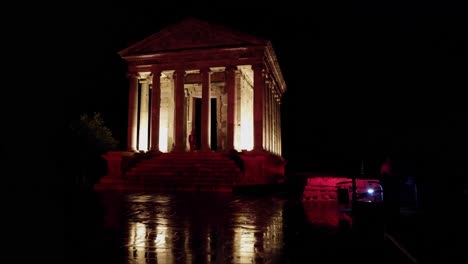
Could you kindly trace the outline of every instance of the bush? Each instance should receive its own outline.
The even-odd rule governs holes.
[[[102,155],[117,148],[119,142],[114,138],[110,129],[106,127],[100,113],[94,113],[94,115],[90,116],[86,114],[82,114],[79,119],[74,121],[70,124],[71,138],[69,147],[71,153],[68,156],[69,171],[71,175],[74,175],[74,184],[88,186],[97,182],[101,176],[105,175],[105,161],[102,157]]]

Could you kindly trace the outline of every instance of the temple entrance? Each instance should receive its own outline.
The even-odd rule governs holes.
[[[201,108],[202,102],[201,98],[193,98],[194,102],[193,117],[193,125],[192,129],[195,131],[197,143],[196,144],[196,149],[199,150],[201,146]]]
[[[211,98],[210,115],[210,134],[209,138],[210,146],[211,150],[215,151],[218,150],[218,144],[217,140],[218,136],[217,117],[217,98]],[[194,97],[193,121],[193,126],[192,128],[195,132],[197,136],[197,143],[196,148],[200,150],[201,144],[201,117],[202,99]]]
[[[210,140],[211,150],[215,151],[216,150],[218,149],[217,138],[217,128],[218,130],[217,123],[217,102],[216,98],[211,98],[210,115]]]

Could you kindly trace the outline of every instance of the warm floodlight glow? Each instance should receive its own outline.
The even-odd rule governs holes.
[[[168,139],[167,134],[168,130],[167,127],[160,127],[159,136],[159,147],[160,151],[165,152],[169,151],[168,150]]]
[[[246,122],[241,125],[241,140],[240,145],[241,149],[249,150],[253,149],[253,124],[250,122]]]
[[[154,239],[154,249],[156,254],[156,258],[158,261],[158,263],[175,263],[174,255],[172,250],[169,250],[173,247],[172,242],[174,239],[171,232],[170,226],[168,220],[171,217],[165,213],[167,212],[163,212],[156,215],[157,225],[155,229],[156,236]]]
[[[140,112],[139,135],[138,150],[143,151],[148,151],[148,140],[149,118],[149,88],[147,83],[143,83],[141,89]]]
[[[167,223],[162,223],[156,227],[156,233],[157,231],[156,237],[154,241],[156,246],[163,249],[166,248],[166,240],[168,239],[167,232]],[[167,222],[167,220],[162,220],[163,222]]]
[[[144,260],[145,262],[146,246],[146,238],[147,234],[146,225],[145,225],[141,223],[132,223],[130,227],[129,238],[129,243],[128,247],[129,253],[133,260],[134,260],[138,263],[143,263]]]
[[[249,225],[242,225],[235,228],[234,231],[234,236],[233,255],[234,259],[240,263],[253,263],[255,256],[255,244],[256,240],[254,232],[255,232],[255,226]]]
[[[163,98],[162,101],[160,109],[159,131],[159,148],[161,152],[168,152],[169,144],[169,140],[168,136],[169,130],[169,121],[168,123],[169,117],[169,108],[166,102],[167,102],[167,98]]]
[[[145,127],[143,124],[143,126],[140,126],[139,143],[139,145],[138,150],[143,151],[148,151],[148,137],[147,124],[146,127],[143,132],[141,129],[143,127]]]
[[[238,142],[236,140],[235,145],[236,149],[241,150],[252,150],[254,143],[254,137],[253,108],[253,94],[252,81],[250,77],[247,77],[252,74],[251,70],[244,70],[245,74],[241,84],[240,95],[240,114],[240,122],[237,128],[239,133]]]

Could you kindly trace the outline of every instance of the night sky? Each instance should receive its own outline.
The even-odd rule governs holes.
[[[466,186],[467,113],[466,91],[468,78],[467,55],[467,6],[442,1],[420,4],[400,3],[396,1],[343,2],[329,1],[325,4],[268,1],[263,3],[224,1],[209,5],[195,1],[189,4],[174,1],[85,3],[86,1],[47,3],[21,3],[4,10],[6,15],[2,17],[2,67],[6,72],[2,79],[2,127],[0,134],[3,209],[7,214],[2,223],[12,235],[7,238],[10,245],[22,245],[31,239],[41,242],[23,252],[24,247],[4,248],[1,256],[60,256],[63,251],[60,243],[63,227],[63,208],[67,208],[65,200],[56,198],[61,194],[60,182],[66,174],[59,162],[67,158],[65,135],[70,121],[85,113],[101,112],[105,122],[124,148],[126,141],[127,111],[127,92],[126,65],[117,52],[167,26],[177,22],[189,15],[271,40],[288,88],[283,101],[283,154],[288,163],[287,169],[357,174],[362,158],[366,161],[368,173],[372,175],[386,155],[392,155],[402,166],[404,175],[417,174],[420,181],[430,181],[435,198],[441,186],[447,194],[463,180]],[[442,200],[438,209],[445,208],[446,203]]]
[[[16,92],[31,106],[26,115],[34,117],[26,124],[16,117],[4,122],[14,127],[25,126],[25,130],[8,130],[9,135],[29,137],[31,127],[41,140],[18,140],[14,144],[36,144],[38,148],[48,148],[50,155],[64,147],[60,142],[66,126],[83,113],[101,112],[106,124],[121,143],[120,149],[125,149],[127,120],[127,92],[126,65],[117,52],[188,16],[192,16],[271,40],[279,61],[288,89],[283,98],[283,154],[291,170],[301,170],[352,173],[358,173],[361,160],[366,162],[370,174],[376,173],[376,166],[388,155],[394,156],[410,167],[428,158],[454,161],[457,165],[465,161],[467,106],[464,93],[467,86],[467,18],[464,6],[438,3],[421,5],[412,4],[338,3],[297,5],[281,3],[248,4],[230,3],[203,4],[199,3],[163,3],[155,2],[110,3],[102,4],[79,2],[63,5],[43,5],[37,10],[31,9],[24,14],[32,23],[22,24],[23,30],[11,30],[14,42],[5,42],[27,55],[20,59],[13,56],[11,68],[19,78],[8,78],[13,86],[27,88],[27,94],[20,89],[6,89],[5,92]],[[31,78],[19,85],[17,81],[25,76]],[[10,142],[5,142],[4,150],[9,149]]]
[[[466,16],[457,7],[443,6],[375,6],[365,5],[292,7],[270,6],[235,7],[229,11],[230,6],[218,4],[208,6],[199,4],[184,5],[158,4],[143,4],[69,7],[76,12],[64,36],[70,49],[66,51],[69,81],[66,85],[65,118],[75,118],[81,113],[102,112],[105,121],[124,148],[126,139],[127,92],[126,65],[116,52],[188,16],[192,16],[271,40],[288,88],[283,100],[283,153],[290,167],[299,170],[338,171],[358,170],[362,159],[371,164],[379,163],[387,155],[399,156],[408,163],[415,159],[436,155],[453,155],[452,147],[461,145],[459,136],[465,128],[467,109],[463,94],[466,88],[467,66]],[[369,168],[371,174],[376,168]]]

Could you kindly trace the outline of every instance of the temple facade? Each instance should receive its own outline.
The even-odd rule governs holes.
[[[128,63],[129,94],[127,147],[128,151],[181,152],[190,150],[188,138],[193,130],[196,140],[196,149],[202,151],[218,151],[234,149],[241,151],[265,151],[281,156],[281,117],[280,112],[281,98],[286,89],[285,83],[272,46],[269,41],[234,31],[196,19],[190,18],[168,27],[153,35],[119,52],[119,55]]]
[[[286,87],[276,56],[270,41],[255,37],[194,18],[188,18],[166,28],[119,52],[120,57],[128,64],[129,91],[128,100],[128,134],[126,151],[112,152],[104,155],[108,162],[108,175],[99,183],[99,188],[144,189],[154,183],[158,186],[165,182],[167,186],[180,186],[184,182],[188,189],[198,188],[221,189],[226,187],[274,183],[284,177],[285,162],[282,157],[281,138],[281,100]]]

